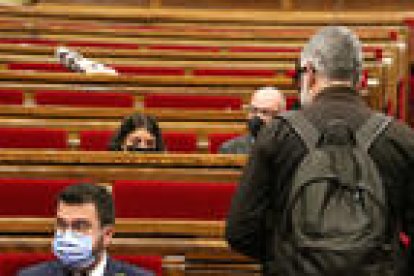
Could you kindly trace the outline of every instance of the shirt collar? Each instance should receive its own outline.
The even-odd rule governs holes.
[[[107,259],[108,259],[106,251],[105,251],[101,259],[97,265],[95,267],[90,273],[89,276],[103,276],[104,274],[107,263]]]
[[[349,99],[347,100],[353,99],[353,100],[357,99],[361,101],[362,101],[362,99],[358,94],[358,92],[354,89],[350,87],[342,86],[332,86],[334,87],[329,87],[325,88],[317,94],[314,100],[314,102],[316,102],[334,99],[342,99],[340,100]]]

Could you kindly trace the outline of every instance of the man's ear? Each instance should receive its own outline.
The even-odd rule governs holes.
[[[114,232],[114,227],[113,225],[110,225],[103,227],[103,242],[106,249],[111,243]]]
[[[318,89],[318,85],[320,85],[317,83],[316,72],[313,70],[309,70],[308,77],[309,89],[309,93],[311,93],[314,97],[315,91],[319,90]]]

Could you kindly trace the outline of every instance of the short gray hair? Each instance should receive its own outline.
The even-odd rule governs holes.
[[[351,81],[355,86],[358,82],[361,74],[362,66],[362,49],[361,44],[357,36],[348,28],[340,26],[330,26],[323,28],[316,34],[312,37],[301,53],[301,66],[305,63],[309,62],[313,65],[315,70],[330,80],[336,80]]]

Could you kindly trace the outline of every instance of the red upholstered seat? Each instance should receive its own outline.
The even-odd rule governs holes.
[[[391,101],[392,100],[388,100],[386,104],[385,111],[386,114],[390,116],[395,116],[396,112],[394,109],[393,105]]]
[[[60,180],[18,179],[0,179],[0,216],[5,217],[51,217],[55,216],[55,212],[56,204],[55,199],[58,193],[65,187],[72,184],[78,183],[79,180],[72,179]],[[4,275],[1,272],[0,275]]]
[[[133,95],[124,93],[95,92],[79,91],[73,91],[55,90],[53,91],[36,91],[34,96],[36,104],[41,105],[58,105],[65,106],[88,107],[134,107],[134,99]]]
[[[406,105],[408,101],[408,97],[406,89],[406,85],[404,81],[403,80],[399,80],[398,83],[398,88],[397,92],[398,100],[398,119],[399,119],[404,122],[407,121],[407,115],[408,117]]]
[[[411,238],[406,234],[404,232],[400,232],[399,237],[400,241],[404,248],[408,248],[409,247],[411,242]]]
[[[35,71],[54,72],[71,72],[67,68],[62,65],[58,63],[9,63],[7,66],[8,70],[31,70]]]
[[[360,87],[363,88],[367,88],[368,86],[369,73],[368,70],[363,70],[361,76],[360,83]]]
[[[208,68],[203,69],[199,68],[201,69],[194,69],[192,73],[196,76],[224,76],[255,77],[273,77],[278,73],[274,70],[262,69],[236,69]]]
[[[23,91],[19,90],[7,89],[1,89],[0,92],[0,104],[3,105],[22,105],[23,103]]]
[[[409,93],[410,103],[414,103],[414,75],[411,75],[410,79],[409,82],[410,80],[409,86],[410,84],[410,89]]]
[[[84,41],[74,41],[66,43],[67,46],[72,47],[95,47],[99,48],[118,49],[138,49],[139,45],[132,43],[118,43],[104,42]]]
[[[267,46],[236,46],[232,47],[229,47],[228,50],[230,52],[259,52],[266,53],[266,52],[270,53],[274,52],[275,53],[294,53],[301,52],[303,48],[299,47],[295,47]],[[371,52],[375,53],[376,58],[378,59],[382,58],[382,49],[377,47],[364,46],[363,48],[363,52]]]
[[[218,133],[214,134],[209,134],[208,137],[208,147],[209,153],[216,154],[214,153],[218,153],[218,151],[221,145],[225,142],[240,135],[241,134],[233,133]]]
[[[190,95],[174,94],[150,94],[144,96],[144,106],[147,108],[171,108],[212,109],[225,109],[240,110],[242,106],[242,101],[240,97],[226,96]]]
[[[167,152],[171,152],[192,153],[197,151],[197,138],[196,134],[192,133],[176,133],[172,132],[170,133],[163,133],[163,139]]]
[[[0,128],[0,148],[33,148],[56,149],[66,149],[68,145],[67,144],[67,132],[64,130],[53,129],[39,128]]]
[[[381,60],[383,57],[383,50],[384,49],[373,46],[363,46],[362,49],[363,52],[366,53],[371,52],[369,53],[374,53],[377,60]]]
[[[117,217],[122,218],[142,218],[185,219],[208,220],[222,220],[226,218],[230,205],[232,197],[236,187],[236,183],[189,183],[177,182],[147,181],[115,181],[113,188],[113,192],[116,207]]]
[[[185,69],[180,67],[153,67],[145,66],[147,67],[133,66],[113,66],[109,65],[113,68],[116,69],[119,73],[135,75],[146,75],[167,76],[176,76],[185,75]]]
[[[302,51],[300,47],[284,47],[256,46],[234,46],[236,47],[231,47],[227,50],[230,52],[262,52],[264,53],[269,52],[292,53],[298,52]]]
[[[286,109],[289,110],[295,109],[297,108],[299,104],[299,100],[297,96],[289,96],[287,97],[286,98]]]
[[[50,261],[56,258],[52,254],[36,253],[2,253],[0,256],[0,276],[16,276],[19,271],[24,268],[46,261]],[[162,276],[162,256],[148,256],[120,255],[116,255],[112,258],[129,263],[154,272],[156,276]]]
[[[155,50],[163,50],[182,51],[201,52],[218,52],[220,51],[220,47],[216,46],[205,46],[187,45],[152,45],[147,47],[148,49]]]
[[[106,151],[108,150],[108,146],[112,137],[114,133],[114,131],[110,130],[92,130],[90,131],[81,131],[79,132],[80,142],[80,147],[79,145],[80,150],[91,151]]]

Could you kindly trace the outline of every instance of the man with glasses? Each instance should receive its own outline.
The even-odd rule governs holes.
[[[330,26],[321,29],[304,47],[301,56],[301,110],[282,115],[274,120],[258,137],[232,202],[226,227],[226,238],[233,249],[261,262],[265,276],[377,276],[414,275],[413,242],[406,252],[400,252],[398,237],[400,231],[404,231],[412,240],[414,233],[414,133],[410,127],[374,111],[368,107],[357,91],[362,69],[362,46],[355,34],[346,27]],[[326,164],[326,177],[314,182],[306,182],[309,186],[298,186],[296,181],[314,175],[318,167],[302,170],[308,164],[316,164],[317,160]],[[364,153],[366,167],[346,166],[355,164]],[[339,145],[340,150],[354,155],[332,155]],[[370,181],[376,183],[375,189],[367,186]],[[381,118],[381,123],[371,127],[376,120]],[[332,209],[345,212],[331,213]],[[353,182],[364,177],[363,182]],[[332,215],[324,221],[325,214]],[[322,207],[310,209],[309,206]],[[321,142],[326,148],[319,147]],[[312,205],[316,201],[320,206]],[[346,219],[353,217],[354,221]]]
[[[65,275],[82,276],[105,276],[114,275],[137,276],[149,276],[154,274],[138,267],[111,259],[106,252],[110,244],[114,230],[115,215],[112,197],[110,193],[103,187],[91,184],[78,184],[66,187],[59,195],[57,202],[57,211],[55,227],[55,234],[53,242],[53,251],[58,260],[46,262],[25,269],[17,275],[22,276],[61,276]]]
[[[274,117],[280,112],[286,110],[286,101],[282,93],[274,87],[266,87],[256,90],[252,97],[250,105],[248,108],[247,126],[249,131],[248,135],[237,137],[223,143],[219,150],[219,153],[226,154],[246,154],[250,152],[251,147],[255,140],[262,126],[269,124]]]

